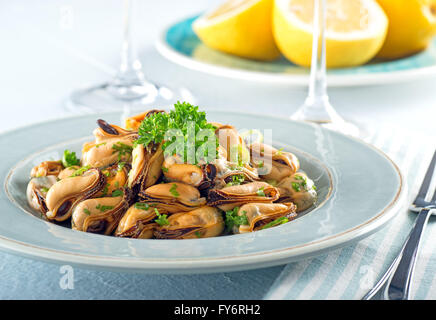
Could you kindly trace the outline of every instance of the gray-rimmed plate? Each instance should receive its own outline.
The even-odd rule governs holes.
[[[22,255],[54,262],[111,270],[153,273],[184,273],[217,272],[250,269],[282,264],[317,255],[359,240],[378,230],[394,217],[402,201],[404,193],[404,184],[402,176],[396,165],[383,153],[361,141],[312,125],[264,115],[211,111],[207,111],[208,120],[231,124],[240,129],[272,129],[274,145],[293,151],[299,157],[302,169],[314,180],[318,188],[319,198],[316,207],[292,222],[276,227],[248,234],[189,240],[147,240],[123,239],[75,231],[43,220],[34,215],[26,202],[25,193],[31,167],[44,160],[60,158],[64,148],[80,152],[83,141],[91,139],[90,134],[95,127],[96,115],[89,115],[41,123],[0,134],[0,147],[3,151],[0,172],[3,189],[0,199],[0,248]],[[113,123],[120,123],[120,115],[115,112],[97,116]]]

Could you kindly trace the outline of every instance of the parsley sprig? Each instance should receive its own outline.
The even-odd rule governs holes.
[[[226,221],[225,219],[226,226],[228,231],[232,231],[233,227],[238,227],[241,225],[247,225],[249,224],[248,219],[246,215],[246,211],[242,211],[242,215],[238,215],[239,209],[241,208],[237,207],[233,208],[235,209],[226,212]]]
[[[194,106],[186,102],[178,102],[174,105],[174,109],[168,113],[156,113],[151,115],[143,120],[138,130],[139,137],[134,144],[141,144],[145,147],[149,147],[150,143],[158,144],[162,143],[162,148],[164,151],[165,156],[170,156],[173,151],[165,151],[171,144],[183,142],[183,146],[177,146],[175,150],[183,150],[184,163],[190,163],[192,160],[188,162],[188,149],[191,150],[194,148],[196,157],[193,160],[193,164],[197,164],[200,159],[196,159],[199,156],[204,159],[216,158],[218,151],[218,141],[216,138],[216,154],[212,155],[207,155],[208,149],[206,146],[208,139],[191,141],[189,138],[190,134],[196,137],[200,130],[211,130],[211,135],[214,135],[215,127],[207,122],[206,116],[205,112],[198,111],[198,106]],[[166,133],[174,129],[183,134],[183,139],[177,139],[182,137],[172,136],[165,140]]]
[[[65,168],[73,166],[80,165],[80,159],[77,158],[76,153],[68,150],[64,150],[63,156],[62,159],[62,163]]]
[[[157,216],[157,219],[155,219],[155,222],[159,224],[161,226],[168,225],[170,224],[167,218],[167,215],[165,214],[161,215],[156,207],[155,209],[154,209]]]

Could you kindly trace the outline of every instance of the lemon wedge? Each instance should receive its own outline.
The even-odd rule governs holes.
[[[226,2],[211,12],[199,17],[193,24],[193,29],[204,44],[214,49],[242,57],[258,60],[274,60],[280,56],[280,52],[275,44],[272,32],[272,10],[273,0],[231,0]]]
[[[394,59],[410,55],[416,53],[425,49],[436,34],[436,0],[378,0],[378,2],[384,10],[389,20],[388,34],[382,48],[377,55],[378,57]]]
[[[386,36],[388,27],[388,20],[382,8],[373,0],[327,0],[326,33],[326,59],[327,67],[349,67],[364,64],[376,55],[382,46]],[[301,0],[275,0],[273,11],[273,33],[277,44],[282,53],[292,62],[299,65],[309,67],[311,60],[313,17],[313,1]]]

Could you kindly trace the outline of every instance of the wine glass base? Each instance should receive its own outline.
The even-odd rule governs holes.
[[[77,114],[88,113],[97,113],[115,111],[123,112],[127,104],[131,110],[146,110],[150,108],[166,108],[172,105],[178,101],[186,101],[195,104],[195,100],[190,91],[185,88],[181,88],[177,90],[173,90],[163,86],[159,86],[149,83],[142,85],[118,86],[111,83],[106,83],[89,88],[80,89],[72,93],[66,103],[66,109],[71,113]]]

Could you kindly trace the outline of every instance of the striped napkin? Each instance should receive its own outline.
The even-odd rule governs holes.
[[[414,223],[417,214],[408,210],[408,206],[414,199],[418,191],[436,146],[435,138],[425,137],[400,129],[386,128],[369,136],[364,140],[382,150],[399,166],[406,180],[408,188],[407,200],[401,210],[388,225],[376,233],[353,245],[339,249],[318,257],[289,264],[285,267],[263,299],[324,299],[328,300],[339,299],[361,299],[366,293],[381,277],[398,254]],[[423,237],[419,255],[411,288],[411,299],[436,299],[436,242],[434,238],[436,234],[436,217],[431,217]],[[383,288],[379,292],[373,299],[380,298]]]

